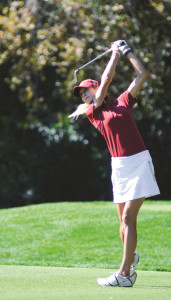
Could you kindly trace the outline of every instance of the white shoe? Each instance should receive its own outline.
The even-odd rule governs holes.
[[[132,287],[135,282],[137,277],[137,273],[134,271],[132,274],[126,277],[124,277],[117,273],[113,273],[113,274],[106,278],[101,278],[97,279],[97,284],[100,286],[111,287],[109,286],[113,287],[117,286],[122,287]]]
[[[134,254],[134,258],[132,263],[131,266],[131,267],[135,268],[136,264],[137,265],[139,261],[139,255],[136,251]]]
[[[137,277],[137,272],[136,274],[135,270],[133,266],[131,266],[130,271],[130,275],[132,283],[133,285],[135,282]],[[136,276],[134,275],[135,273],[136,275]]]

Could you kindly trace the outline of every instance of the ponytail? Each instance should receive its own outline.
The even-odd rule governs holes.
[[[77,108],[72,114],[67,117],[69,118],[73,118],[78,119],[79,116],[86,113],[89,105],[88,103],[82,103],[84,104],[80,104]]]

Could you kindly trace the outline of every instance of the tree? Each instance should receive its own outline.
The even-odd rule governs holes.
[[[70,121],[67,117],[78,103],[72,96],[71,91],[74,84],[74,70],[107,49],[112,41],[118,39],[126,39],[144,63],[149,71],[149,78],[139,96],[139,104],[135,110],[134,115],[145,141],[153,156],[158,180],[162,193],[161,199],[166,199],[170,197],[169,182],[169,150],[170,108],[169,104],[170,94],[170,80],[169,1],[118,1],[114,3],[110,1],[105,1],[105,6],[102,1],[82,1],[28,0],[26,1],[1,1],[0,30],[0,51],[1,133],[0,153],[1,165],[0,177],[1,181],[1,206],[10,206],[49,201],[111,199],[110,167],[105,167],[110,159],[105,143],[100,135],[90,126],[85,118],[81,118],[76,122]],[[122,58],[118,64],[115,80],[111,85],[109,94],[116,96],[126,89],[134,75],[133,70],[129,68],[126,59]],[[79,81],[86,77],[94,77],[98,81],[109,57],[105,57],[96,63],[80,71],[78,75]],[[68,191],[66,185],[70,191],[70,199],[68,199]]]

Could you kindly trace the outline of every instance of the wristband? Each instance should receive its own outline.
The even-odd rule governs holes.
[[[125,56],[133,50],[129,47],[129,48],[124,51],[123,52],[123,53]]]

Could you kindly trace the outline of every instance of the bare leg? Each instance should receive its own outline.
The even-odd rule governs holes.
[[[145,198],[141,198],[135,200],[129,201],[125,203],[122,214],[122,227],[124,231],[124,233],[122,234],[124,250],[123,253],[123,258],[122,263],[119,270],[119,273],[124,276],[128,276],[130,272],[130,267],[133,260],[134,252],[136,248],[137,242],[137,233],[136,229],[137,217],[139,210]]]
[[[123,246],[124,246],[124,229],[122,225],[122,218],[123,212],[125,205],[125,203],[119,203],[121,204],[117,204],[117,209],[120,222],[120,235]]]

